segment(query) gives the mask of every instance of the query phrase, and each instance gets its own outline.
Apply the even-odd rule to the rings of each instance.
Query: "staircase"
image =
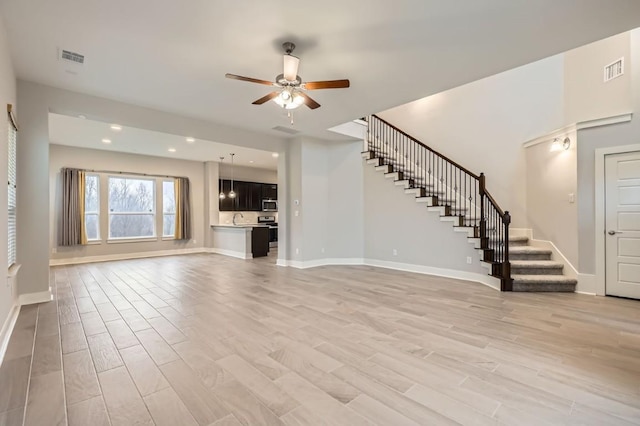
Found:
[[[521,237],[509,237],[509,225],[511,220],[509,212],[501,209],[485,187],[485,178],[483,174],[477,175],[437,152],[377,116],[373,115],[364,119],[367,123],[366,147],[362,154],[367,163],[390,179],[407,194],[414,196],[417,203],[424,203],[429,211],[439,211],[441,221],[451,221],[455,232],[464,232],[480,253],[481,259],[489,274],[499,279],[501,291],[574,291],[576,281],[562,275],[562,264],[551,261],[551,251],[528,246],[528,239]]]
[[[527,236],[510,238],[510,249],[511,269],[513,281],[513,291],[526,292],[574,292],[578,280],[563,275],[564,264],[551,260],[552,252],[548,249],[531,247]]]

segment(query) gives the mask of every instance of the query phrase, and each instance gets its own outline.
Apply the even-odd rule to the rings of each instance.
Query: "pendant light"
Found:
[[[219,195],[219,199],[222,200],[226,198],[226,197],[223,191],[223,189],[221,186],[221,190]],[[220,159],[220,166],[222,165],[224,158],[224,156],[221,156]]]
[[[236,197],[236,193],[234,191],[234,153],[231,153],[231,165],[232,169],[231,172],[232,176],[231,183],[231,189],[228,195],[232,199]]]

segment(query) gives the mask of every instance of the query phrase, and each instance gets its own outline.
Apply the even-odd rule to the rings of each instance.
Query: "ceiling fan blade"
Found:
[[[280,92],[274,91],[253,102],[252,103],[252,104],[257,105],[261,105],[278,96]]]
[[[296,57],[286,53],[283,57],[283,75],[286,80],[291,82],[296,81],[297,74],[300,60]]]
[[[256,79],[248,77],[241,76],[233,74],[228,73],[224,75],[227,78],[250,82],[255,83],[272,86],[278,86],[276,83],[264,80]]]
[[[314,100],[303,92],[299,92],[300,95],[304,98],[304,102],[306,106],[313,110],[319,108],[321,105]]]
[[[343,79],[341,80],[320,81],[312,82],[307,82],[303,84],[304,89],[308,90],[327,89],[342,88],[346,88],[350,87],[350,81],[347,79]]]

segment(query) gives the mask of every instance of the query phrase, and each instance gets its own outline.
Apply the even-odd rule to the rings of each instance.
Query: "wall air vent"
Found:
[[[623,75],[624,71],[624,58],[620,58],[614,62],[604,67],[604,82],[607,82]]]
[[[66,50],[60,50],[60,59],[68,61],[79,64],[84,64],[85,56],[74,52],[73,52]]]
[[[276,126],[271,129],[274,130],[293,135],[300,133],[298,130],[288,127],[280,126]]]

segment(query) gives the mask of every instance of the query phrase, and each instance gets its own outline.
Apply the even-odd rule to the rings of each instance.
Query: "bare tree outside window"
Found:
[[[99,231],[99,175],[88,175],[85,176],[85,229],[88,240],[97,240],[100,238]]]
[[[155,184],[154,180],[109,177],[109,238],[122,238],[151,237],[155,235]]]
[[[175,186],[174,181],[163,181],[163,236],[168,237],[175,235],[175,215],[176,211],[175,194]]]

